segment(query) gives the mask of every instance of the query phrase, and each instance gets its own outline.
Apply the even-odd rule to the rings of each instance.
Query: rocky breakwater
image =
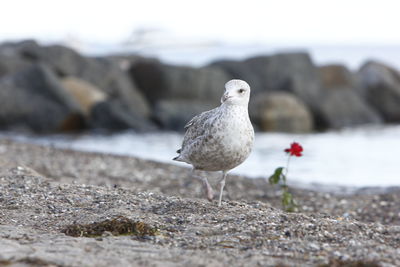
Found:
[[[218,61],[213,63],[214,66],[219,66],[228,72],[231,77],[238,77],[249,81],[253,86],[253,93],[251,107],[251,114],[254,121],[264,130],[295,132],[307,132],[315,130],[336,129],[344,127],[366,124],[382,123],[382,115],[376,108],[369,104],[365,97],[360,93],[358,79],[344,66],[338,65],[316,66],[312,61],[309,55],[305,53],[286,53],[267,56],[259,56],[241,61]]]
[[[394,123],[400,122],[400,76],[398,71],[381,63],[373,61],[367,62],[355,73],[341,65],[316,66],[307,53],[284,53],[266,56],[258,56],[240,61],[220,60],[200,68],[168,65],[158,60],[132,55],[99,57],[101,58],[85,57],[70,49],[59,45],[41,46],[32,40],[18,43],[7,43],[0,45],[0,129],[26,129],[38,132],[76,131],[88,129],[100,129],[115,130],[130,129],[145,131],[158,129],[181,130],[187,121],[194,115],[217,106],[226,81],[232,78],[247,80],[252,87],[252,98],[250,104],[250,116],[257,129],[264,131],[307,132],[367,124]]]
[[[77,131],[89,128],[117,130],[132,128],[138,130],[149,130],[155,128],[150,119],[151,111],[146,99],[138,89],[128,75],[112,60],[105,58],[93,58],[85,57],[68,48],[56,45],[48,46],[39,46],[35,41],[27,41],[19,43],[7,43],[0,45],[0,128],[16,130],[21,129],[34,131],[40,133],[66,131]]]

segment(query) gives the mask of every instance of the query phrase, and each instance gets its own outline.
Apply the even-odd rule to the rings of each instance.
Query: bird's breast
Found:
[[[210,123],[210,127],[206,134],[195,140],[192,144],[190,151],[189,160],[196,168],[210,171],[225,170],[229,170],[239,165],[247,158],[251,151],[254,138],[254,131],[248,116],[247,109],[245,111],[241,110],[230,110],[215,117]]]
[[[212,159],[215,161],[222,161],[226,164],[228,169],[235,167],[243,162],[247,158],[250,153],[252,149],[254,137],[254,131],[249,119],[243,116],[244,117],[235,117],[235,119],[226,120],[220,125],[220,129],[214,133],[213,138],[215,139],[214,143],[218,149],[218,158]]]

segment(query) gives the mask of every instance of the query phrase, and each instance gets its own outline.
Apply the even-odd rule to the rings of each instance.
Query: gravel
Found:
[[[189,178],[189,169],[167,164],[120,156],[73,151],[20,143],[8,140],[0,140],[0,264],[20,266],[32,265],[49,266],[219,266],[318,266],[322,265],[373,266],[400,266],[400,188],[372,188],[352,189],[350,193],[343,193],[291,188],[294,197],[300,204],[300,213],[287,213],[282,211],[279,188],[270,186],[264,178],[254,179],[238,176],[228,176],[224,200],[220,208],[204,199],[200,182]],[[66,227],[106,222],[121,217],[147,225],[155,230],[152,235],[115,235],[107,231],[96,237],[75,237],[64,234]]]

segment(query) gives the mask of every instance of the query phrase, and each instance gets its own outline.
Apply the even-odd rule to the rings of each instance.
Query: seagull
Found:
[[[218,206],[221,206],[223,191],[227,174],[232,169],[244,162],[249,155],[252,149],[254,138],[254,130],[248,115],[248,106],[250,95],[250,87],[246,81],[235,79],[228,81],[225,85],[225,91],[221,99],[221,105],[211,110],[202,113],[192,118],[184,127],[186,131],[183,140],[181,148],[176,151],[179,155],[172,160],[188,163],[192,166],[191,175],[196,178],[200,179],[203,183],[208,201],[212,201],[214,196],[213,191],[206,177],[199,176],[198,171],[222,171],[222,177],[219,182],[220,188]]]

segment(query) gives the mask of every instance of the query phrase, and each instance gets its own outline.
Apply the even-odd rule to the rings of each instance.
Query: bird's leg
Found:
[[[225,180],[227,175],[227,171],[222,171],[222,177],[220,181],[219,180],[220,186],[220,190],[219,199],[218,206],[221,206],[223,191],[225,184]]]
[[[202,177],[201,175],[197,175],[196,172],[197,171],[193,168],[191,172],[191,175],[196,178],[201,180],[203,183],[205,190],[207,199],[210,201],[212,201],[213,197],[214,197],[213,190],[208,181],[206,177]]]

